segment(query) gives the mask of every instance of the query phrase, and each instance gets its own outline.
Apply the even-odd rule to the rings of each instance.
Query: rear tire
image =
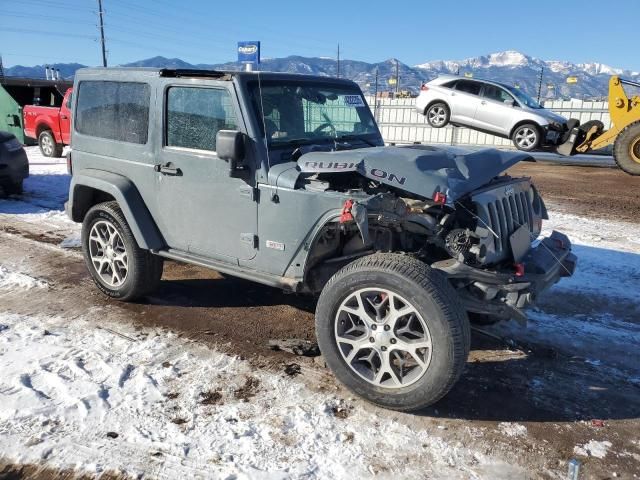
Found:
[[[514,145],[518,150],[529,152],[537,149],[541,142],[541,134],[538,125],[532,124],[523,124],[516,128],[513,133],[512,138]]]
[[[374,254],[354,261],[336,273],[326,284],[320,296],[316,311],[316,332],[319,345],[327,364],[339,380],[354,393],[379,406],[401,411],[415,411],[431,405],[446,395],[461,375],[469,352],[470,336],[469,322],[456,293],[443,275],[416,259],[401,254]]]
[[[38,144],[41,152],[43,156],[48,157],[53,157],[57,158],[62,157],[63,145],[56,143],[55,138],[50,130],[43,130],[38,137]]]
[[[163,269],[163,259],[139,247],[117,202],[111,201],[96,205],[89,210],[84,219],[82,229],[82,249],[86,265],[95,283],[101,291],[110,297],[123,301],[132,301],[152,292],[159,284]]]
[[[16,183],[11,183],[7,184],[4,188],[6,194],[11,195],[19,195],[23,193],[23,181],[21,180]]]
[[[616,139],[614,146],[614,158],[619,167],[628,174],[636,176],[640,174],[640,120],[629,125],[622,130]]]
[[[425,111],[425,115],[430,126],[434,128],[442,128],[446,126],[449,122],[450,118],[450,110],[447,104],[443,102],[438,102],[429,106]]]

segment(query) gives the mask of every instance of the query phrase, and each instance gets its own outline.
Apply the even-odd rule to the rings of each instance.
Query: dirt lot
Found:
[[[626,174],[616,168],[561,166],[551,163],[542,162],[528,163],[523,162],[510,170],[513,175],[530,175],[547,203],[562,210],[579,215],[612,218],[636,223],[640,218],[640,177],[634,177]]]
[[[55,247],[68,233],[64,227],[52,227],[3,215],[0,237],[0,260],[20,261],[29,270],[37,272],[55,287],[55,294],[25,301],[21,295],[4,295],[2,309],[20,314],[41,313],[72,317],[94,307],[117,317],[127,319],[140,327],[161,327],[250,361],[257,368],[280,372],[293,362],[306,367],[299,377],[311,390],[337,392],[361,408],[371,410],[414,429],[435,430],[444,440],[474,446],[487,455],[493,454],[527,467],[532,478],[558,478],[566,469],[566,460],[575,456],[575,446],[599,441],[612,442],[615,453],[602,458],[592,455],[582,459],[585,478],[637,478],[640,474],[640,401],[640,384],[622,381],[632,360],[612,361],[610,369],[598,368],[599,363],[575,354],[570,348],[507,329],[474,330],[471,355],[463,378],[441,403],[415,416],[379,410],[352,398],[314,359],[271,350],[267,344],[270,339],[300,339],[313,341],[313,299],[289,294],[193,266],[167,262],[161,288],[144,302],[120,305],[105,299],[92,287],[79,253]],[[638,223],[640,208],[640,178],[633,178],[613,169],[557,166],[539,163],[519,165],[511,173],[531,176],[551,208],[572,214]],[[610,315],[614,306],[581,294],[550,296],[540,307],[558,314]],[[619,316],[630,324],[640,324],[637,305],[619,303]],[[621,351],[622,357],[637,356],[637,352]]]

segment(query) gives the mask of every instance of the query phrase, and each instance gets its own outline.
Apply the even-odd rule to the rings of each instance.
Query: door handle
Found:
[[[68,117],[65,115],[61,115],[60,117],[61,119],[65,119],[65,121]]]
[[[457,93],[453,92],[452,91],[451,96],[456,96],[456,94]]]
[[[158,172],[164,175],[173,176],[182,176],[182,172],[180,168],[174,168],[172,163],[170,162],[163,165],[159,164],[154,165],[154,171]]]
[[[485,101],[481,101],[482,106],[483,105],[486,105],[488,103]]]

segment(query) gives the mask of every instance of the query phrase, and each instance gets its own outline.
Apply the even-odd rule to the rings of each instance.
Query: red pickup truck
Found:
[[[71,116],[70,105],[72,93],[71,88],[66,91],[61,105],[52,107],[44,106],[28,105],[24,106],[23,111],[25,136],[36,139],[43,155],[47,157],[61,157],[64,146],[70,144],[70,120]]]

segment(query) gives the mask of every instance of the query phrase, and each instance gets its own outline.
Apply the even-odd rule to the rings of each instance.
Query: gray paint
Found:
[[[205,265],[215,265],[221,270],[249,277],[254,271],[254,280],[273,285],[279,284],[274,278],[283,277],[287,285],[303,279],[310,246],[318,233],[326,223],[337,219],[346,200],[351,198],[366,203],[370,196],[362,192],[322,192],[306,190],[297,186],[300,176],[313,174],[301,172],[301,161],[357,163],[355,170],[370,178],[396,186],[399,178],[406,178],[400,188],[430,198],[435,191],[446,191],[451,201],[483,184],[527,155],[492,151],[470,153],[454,149],[376,147],[334,152],[314,152],[305,154],[299,162],[285,161],[270,165],[258,118],[254,115],[247,92],[247,83],[252,81],[281,80],[310,81],[355,86],[348,80],[273,73],[241,72],[219,78],[193,76],[181,78],[162,76],[157,69],[79,69],[75,79],[75,89],[81,81],[102,80],[138,81],[148,83],[151,90],[148,143],[141,145],[89,137],[72,130],[74,172],[68,210],[74,221],[81,221],[79,199],[74,193],[79,186],[107,192],[118,201],[141,247],[151,249],[163,255]],[[229,165],[212,152],[166,147],[164,140],[164,118],[166,90],[173,85],[226,89],[231,95],[240,131],[246,135],[246,155],[243,171],[229,177]],[[165,175],[156,170],[169,162],[171,168],[180,170],[180,175]],[[381,178],[375,169],[394,174]],[[374,143],[383,144],[380,136]]]
[[[302,172],[330,172],[334,173],[356,171],[369,178],[423,197],[431,199],[437,191],[446,193],[448,202],[453,202],[468,193],[482,186],[510,167],[521,161],[532,159],[528,154],[517,152],[507,152],[491,149],[472,152],[454,148],[417,147],[375,147],[356,150],[347,150],[331,152],[312,152],[302,155],[298,161],[298,166]]]

